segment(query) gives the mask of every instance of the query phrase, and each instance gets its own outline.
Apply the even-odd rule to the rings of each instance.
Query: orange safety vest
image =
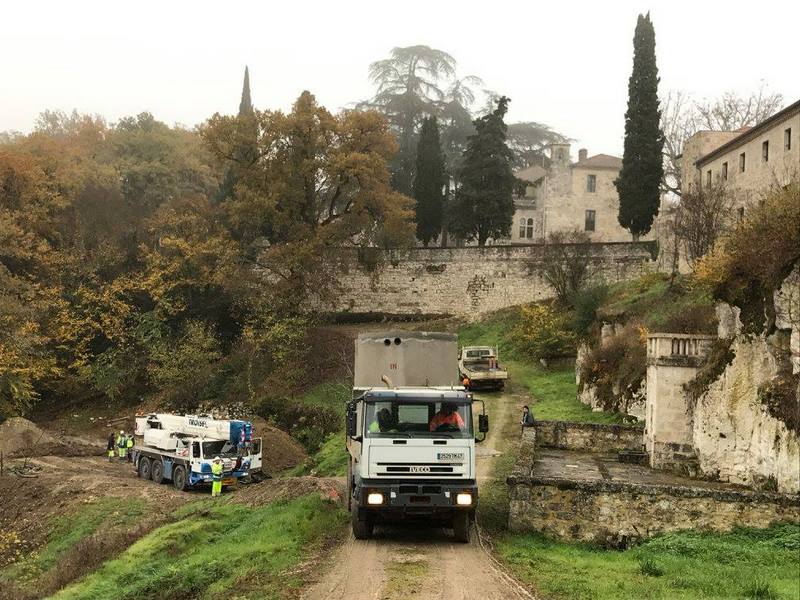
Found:
[[[456,412],[454,412],[449,415],[440,414],[436,414],[433,418],[430,424],[430,431],[435,431],[440,425],[446,424],[459,427],[460,429],[464,427],[464,422],[460,415]]]

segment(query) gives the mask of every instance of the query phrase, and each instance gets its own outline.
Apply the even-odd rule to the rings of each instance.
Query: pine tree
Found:
[[[659,80],[655,54],[655,32],[648,12],[646,16],[639,15],[634,38],[634,49],[633,68],[628,87],[629,97],[625,120],[624,152],[621,171],[615,183],[619,196],[619,223],[631,232],[634,240],[650,231],[654,218],[658,214],[661,182],[663,175],[662,151],[665,139],[660,128],[660,112],[657,91]]]
[[[446,178],[444,156],[441,148],[438,124],[436,117],[428,117],[423,122],[417,147],[415,175],[413,186],[413,195],[416,200],[416,236],[426,246],[440,234],[442,228],[443,208],[443,190]]]
[[[489,238],[509,237],[513,218],[514,208],[512,193],[515,180],[512,169],[513,154],[506,143],[507,126],[504,121],[509,99],[503,95],[498,101],[497,108],[491,113],[474,121],[476,133],[469,137],[459,175],[460,183],[450,224],[450,230],[465,240],[477,239],[479,246],[484,246]]]
[[[239,126],[237,134],[241,141],[232,162],[227,168],[223,179],[216,194],[215,201],[220,202],[232,196],[238,179],[238,173],[241,169],[246,168],[254,161],[257,154],[256,148],[258,131],[255,113],[252,103],[251,97],[249,75],[249,69],[246,65],[244,76],[243,85],[238,115]]]

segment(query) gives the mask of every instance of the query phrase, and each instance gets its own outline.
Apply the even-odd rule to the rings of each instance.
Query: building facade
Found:
[[[732,191],[737,211],[743,212],[747,206],[759,200],[765,192],[778,187],[783,187],[800,178],[800,99],[754,127],[731,132],[716,132],[702,131],[695,134],[686,142],[681,160],[682,180],[682,193],[723,184]]]
[[[586,149],[579,150],[577,163],[571,161],[569,144],[554,144],[549,147],[550,157],[540,165],[534,165],[517,172],[516,176],[527,184],[519,190],[515,198],[515,213],[510,242],[515,243],[531,243],[543,241],[551,233],[577,230],[587,233],[593,242],[614,242],[631,241],[631,234],[618,224],[619,197],[613,182],[619,174],[622,162],[620,158],[604,154],[589,156]]]

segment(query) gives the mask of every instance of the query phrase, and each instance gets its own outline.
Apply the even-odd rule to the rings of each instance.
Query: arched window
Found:
[[[534,229],[533,222],[533,218],[528,218],[527,221],[527,225],[526,236],[529,240],[533,238]]]
[[[519,222],[519,236],[520,240],[525,238],[526,226],[526,218],[522,217]]]

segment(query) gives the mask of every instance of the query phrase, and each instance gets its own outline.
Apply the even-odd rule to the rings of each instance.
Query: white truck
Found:
[[[461,348],[458,360],[459,371],[462,382],[466,379],[468,381],[467,386],[471,390],[475,389],[488,388],[499,390],[503,389],[508,378],[508,371],[499,365],[497,349],[489,346],[465,346]]]
[[[473,422],[473,397],[458,381],[457,354],[457,336],[450,333],[394,332],[361,334],[356,341],[353,395],[346,412],[346,443],[349,454],[348,471],[348,505],[354,537],[361,539],[371,537],[375,523],[419,518],[453,529],[456,540],[468,543],[478,498],[475,457],[475,442],[484,440],[489,428],[484,406],[477,416],[478,430],[484,437],[476,440]]]
[[[179,415],[163,413],[153,413],[136,419],[135,435],[140,436],[133,450],[132,460],[139,477],[160,483],[171,481],[174,487],[179,490],[210,484],[212,479],[211,467],[214,457],[220,456],[223,466],[223,486],[233,484],[261,468],[261,438],[253,438],[253,427],[249,421],[214,419],[205,415]]]

